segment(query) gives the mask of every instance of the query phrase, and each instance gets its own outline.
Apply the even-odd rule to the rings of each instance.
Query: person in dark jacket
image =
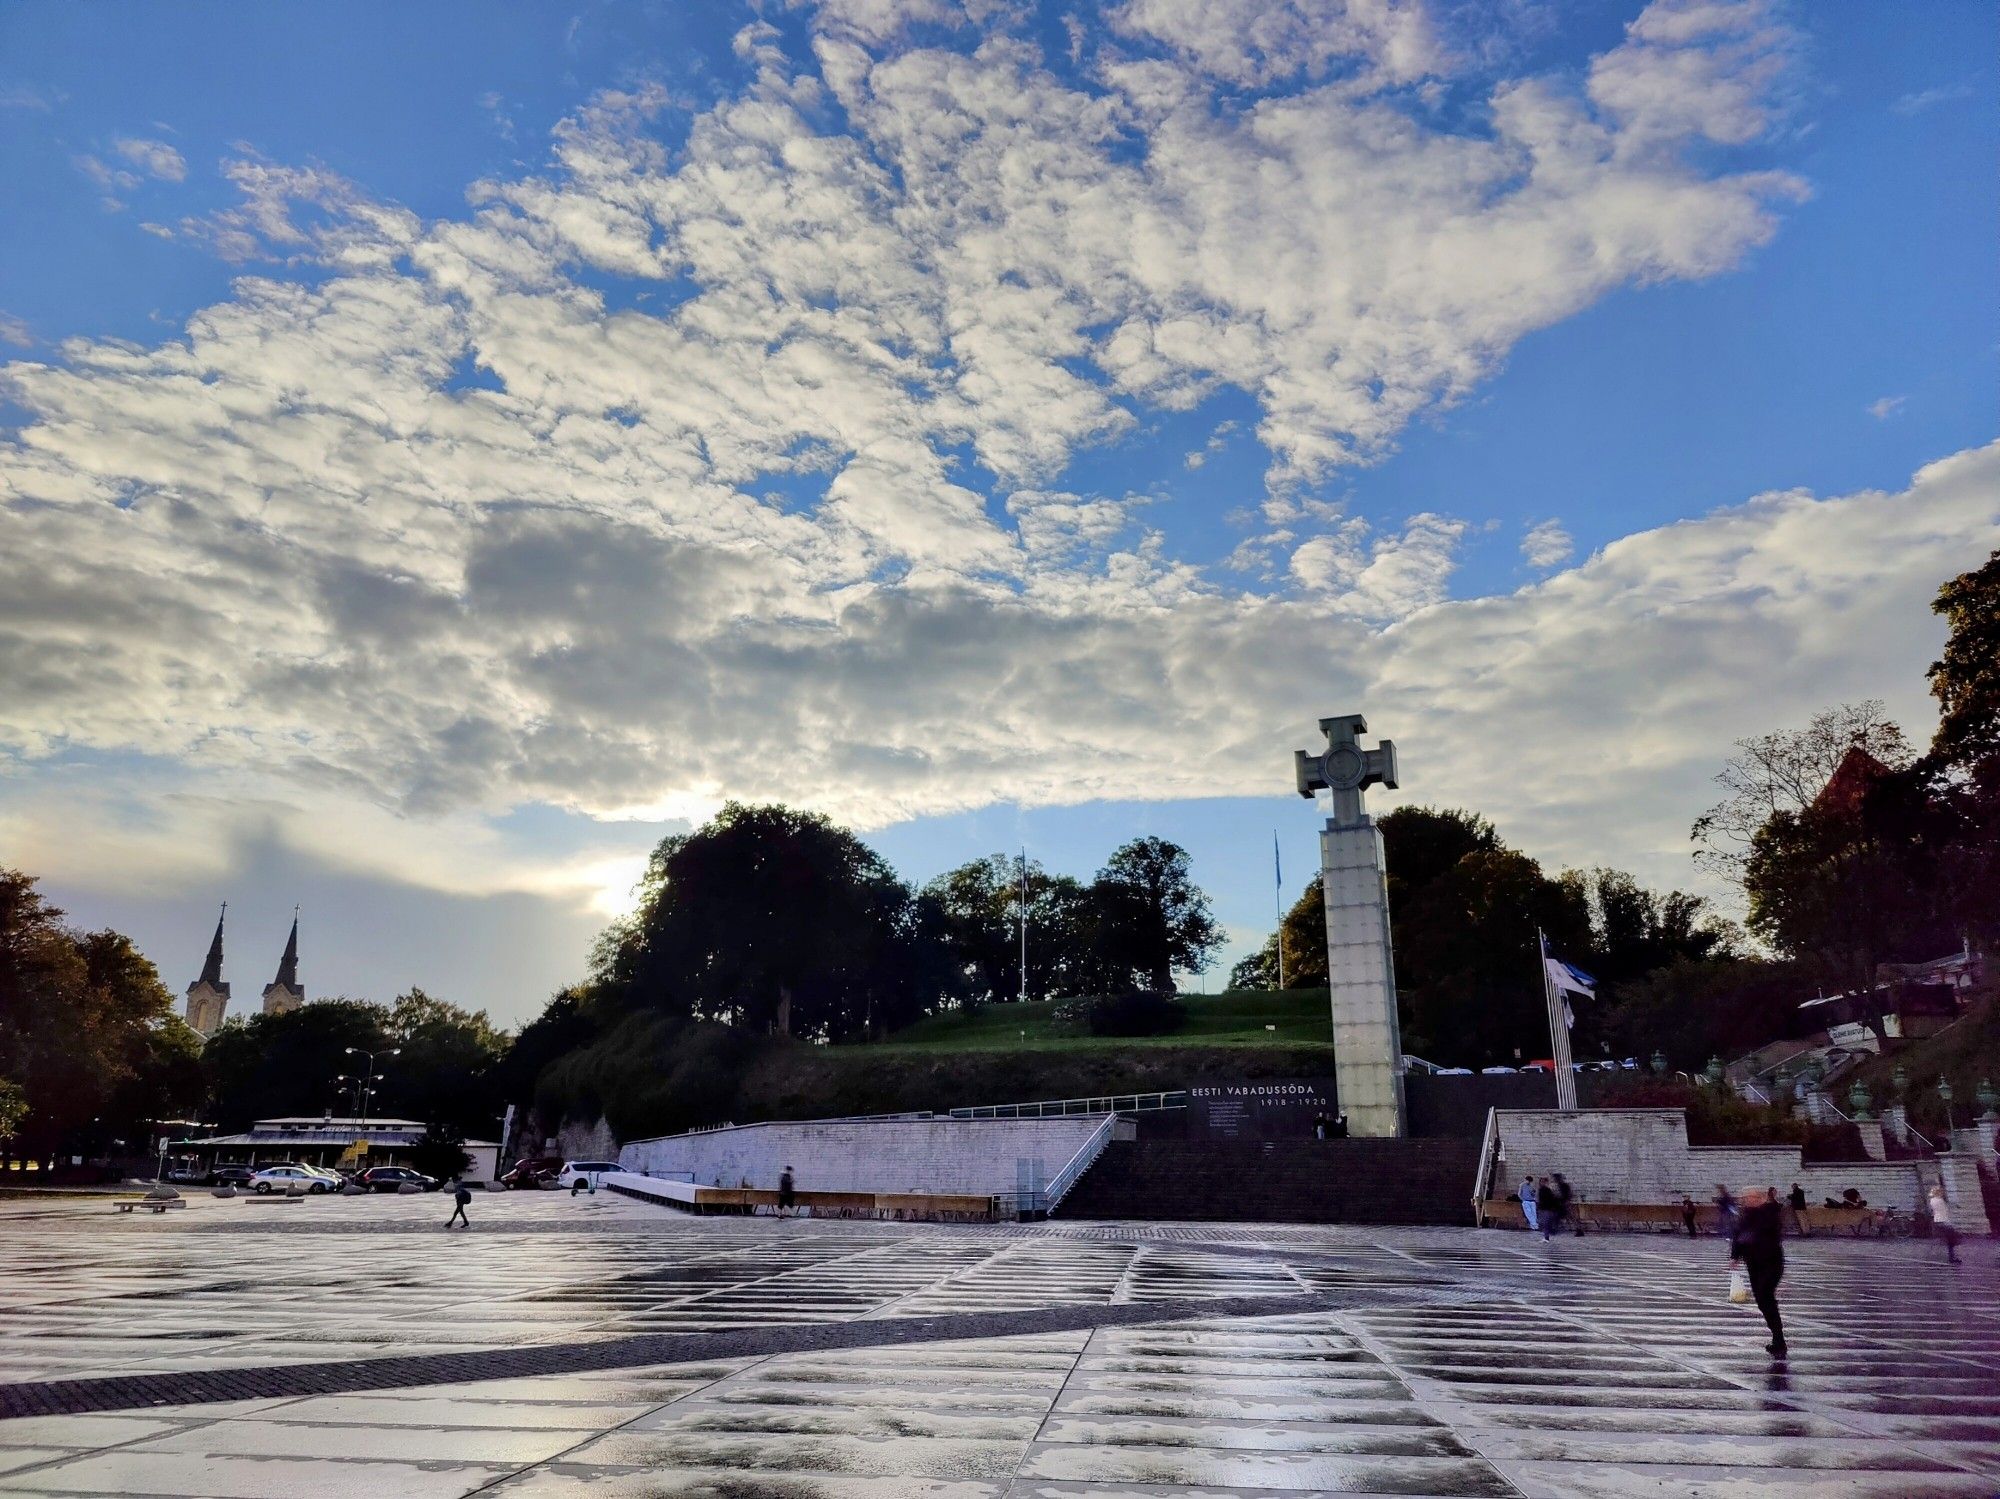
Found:
[[[1681,1217],[1687,1235],[1691,1238],[1697,1237],[1697,1209],[1690,1195],[1684,1194],[1681,1205]]]
[[[1783,1229],[1779,1196],[1773,1187],[1738,1214],[1730,1237],[1731,1260],[1744,1265],[1755,1301],[1773,1336],[1766,1350],[1776,1358],[1786,1357],[1787,1347],[1776,1292],[1784,1272]]]
[[[1568,1221],[1572,1233],[1581,1236],[1583,1231],[1580,1216],[1576,1211],[1574,1203],[1575,1197],[1574,1189],[1562,1173],[1557,1172],[1553,1174],[1553,1182],[1557,1193],[1559,1221]]]
[[[792,1169],[788,1164],[781,1173],[778,1189],[778,1209],[780,1216],[790,1215],[795,1203],[795,1181]]]

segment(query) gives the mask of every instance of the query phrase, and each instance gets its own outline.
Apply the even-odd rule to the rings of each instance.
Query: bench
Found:
[[[159,1213],[169,1209],[186,1207],[186,1202],[180,1199],[160,1200],[142,1200],[120,1201],[113,1204],[119,1213],[129,1213],[140,1207]]]

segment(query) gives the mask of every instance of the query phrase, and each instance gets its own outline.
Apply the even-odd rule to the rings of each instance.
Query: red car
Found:
[[[562,1157],[524,1158],[499,1178],[506,1188],[553,1188],[565,1163]]]

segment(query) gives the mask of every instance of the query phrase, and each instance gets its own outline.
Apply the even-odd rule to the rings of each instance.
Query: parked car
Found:
[[[1515,1075],[1519,1069],[1504,1065],[1502,1066],[1492,1066],[1481,1069],[1481,1075]]]
[[[500,1177],[501,1184],[509,1189],[524,1188],[546,1188],[553,1187],[565,1164],[563,1158],[553,1157],[524,1158]]]
[[[594,1191],[600,1184],[603,1173],[621,1170],[618,1161],[593,1161],[576,1161],[563,1163],[555,1184],[558,1188],[572,1190],[579,1181]]]
[[[250,1167],[241,1165],[223,1165],[215,1168],[210,1175],[209,1180],[213,1185],[221,1186],[225,1185],[243,1187],[251,1185],[254,1179],[255,1173]]]
[[[371,1167],[358,1175],[358,1184],[376,1192],[394,1192],[403,1184],[412,1184],[427,1192],[438,1189],[440,1180],[406,1167],[392,1166]]]
[[[287,1165],[263,1169],[256,1172],[251,1181],[252,1189],[261,1194],[288,1191],[295,1186],[314,1195],[323,1194],[334,1189],[325,1176],[303,1167]]]

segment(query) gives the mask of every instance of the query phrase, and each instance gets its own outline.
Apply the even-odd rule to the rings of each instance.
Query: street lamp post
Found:
[[[400,1054],[400,1047],[377,1052],[351,1046],[344,1049],[347,1055],[364,1055],[368,1063],[367,1072],[360,1088],[360,1123],[362,1130],[366,1130],[368,1109],[372,1099],[372,1093],[376,1078],[376,1056],[394,1056]]]

